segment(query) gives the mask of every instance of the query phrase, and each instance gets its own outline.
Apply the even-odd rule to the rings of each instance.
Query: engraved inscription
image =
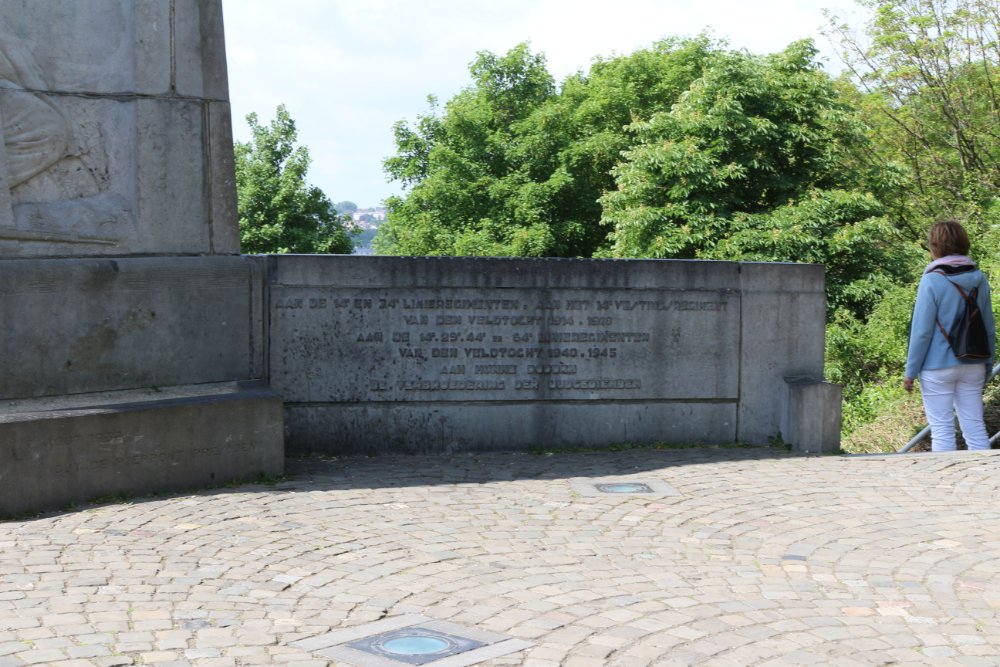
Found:
[[[594,289],[585,299],[579,290],[547,290],[541,297],[530,290],[510,290],[510,295],[494,296],[475,289],[338,289],[274,286],[272,294],[272,340],[285,360],[271,381],[290,401],[561,400],[736,397],[736,375],[715,360],[738,353],[738,295],[728,291]]]

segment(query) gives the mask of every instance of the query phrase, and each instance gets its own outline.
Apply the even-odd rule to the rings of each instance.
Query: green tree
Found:
[[[520,254],[510,247],[512,239],[505,233],[512,208],[512,186],[522,179],[510,148],[516,143],[517,124],[554,92],[554,84],[541,55],[533,55],[526,44],[519,45],[502,57],[481,51],[469,68],[474,83],[447,103],[445,113],[438,117],[433,97],[429,114],[419,117],[415,131],[402,121],[394,127],[398,154],[384,161],[387,174],[410,189],[407,196],[388,199],[389,218],[375,240],[379,251],[397,254],[482,254],[503,255]],[[530,247],[535,241],[522,239]]]
[[[814,191],[832,188],[850,190],[860,186],[862,175],[843,167],[849,155],[865,141],[864,129],[831,80],[815,63],[816,48],[808,41],[794,43],[781,53],[763,57],[737,52],[715,52],[703,75],[672,108],[631,126],[639,139],[614,170],[618,188],[605,196],[603,222],[612,229],[614,255],[625,257],[673,257],[694,258],[715,255],[714,247],[737,231],[733,217],[760,215],[788,205]]]
[[[920,233],[930,219],[943,216],[970,217],[974,223],[990,208],[1000,223],[1000,211],[995,210],[1000,185],[1000,78],[997,73],[1000,62],[1000,6],[993,0],[859,0],[872,13],[859,39],[854,29],[830,17],[830,34],[839,38],[851,77],[866,94],[859,104],[873,132],[877,149],[870,158],[877,162],[895,161],[907,167],[910,178],[901,184],[902,197],[915,233]]]
[[[730,221],[728,235],[703,254],[706,259],[737,259],[747,261],[791,261],[824,264],[828,308],[831,318],[840,311],[846,312],[850,320],[864,322],[885,293],[914,277],[919,268],[923,253],[917,245],[907,240],[887,214],[886,206],[869,192],[814,189],[788,204],[763,213],[736,213]]]
[[[235,142],[235,156],[239,222],[242,251],[248,253],[348,253],[352,252],[351,227],[347,218],[337,214],[331,202],[319,188],[308,184],[306,180],[310,159],[306,146],[296,146],[297,134],[294,122],[284,105],[278,105],[275,120],[264,126],[253,112],[246,117],[253,136],[250,142]]]
[[[433,97],[429,112],[419,117],[413,127],[402,121],[394,127],[397,154],[385,161],[386,172],[409,192],[388,202],[389,218],[375,241],[381,252],[400,254],[474,254],[543,256],[591,256],[607,243],[607,231],[600,226],[600,195],[614,184],[610,171],[633,140],[626,126],[670,106],[700,73],[711,44],[706,38],[691,40],[666,40],[633,54],[595,61],[587,74],[579,72],[567,78],[557,92],[542,56],[532,54],[524,43],[500,57],[482,52],[470,68],[473,84],[439,110]]]
[[[358,205],[352,201],[346,200],[345,201],[339,202],[334,206],[335,210],[340,214],[351,214],[358,209]]]

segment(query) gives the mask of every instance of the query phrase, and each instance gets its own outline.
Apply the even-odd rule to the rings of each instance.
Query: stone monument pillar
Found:
[[[114,494],[131,494],[214,483],[283,470],[282,400],[259,381],[263,373],[262,275],[252,260],[240,257],[221,0],[1,0],[0,5],[0,372],[0,515]]]

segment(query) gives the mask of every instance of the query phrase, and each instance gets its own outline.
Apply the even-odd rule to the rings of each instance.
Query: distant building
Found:
[[[363,208],[355,210],[352,214],[352,219],[356,222],[374,222],[372,221],[382,222],[386,219],[387,209],[383,207],[376,207],[372,208]]]

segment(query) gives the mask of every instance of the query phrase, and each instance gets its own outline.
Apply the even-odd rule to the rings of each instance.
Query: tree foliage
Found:
[[[566,79],[558,91],[541,55],[532,54],[527,44],[519,45],[501,57],[483,51],[470,67],[473,83],[439,110],[432,97],[429,113],[419,117],[413,127],[402,121],[394,127],[398,154],[385,160],[386,173],[409,190],[405,195],[388,201],[389,218],[376,240],[380,251],[399,254],[448,254],[549,256],[591,256],[606,244],[607,232],[600,225],[600,195],[614,184],[610,171],[632,140],[626,126],[671,105],[699,74],[710,46],[708,40],[665,41],[631,55],[596,60],[587,74],[580,72]]]
[[[814,189],[786,205],[764,213],[737,213],[731,220],[727,237],[703,254],[704,258],[737,259],[748,261],[791,261],[824,264],[828,310],[831,315],[842,311],[863,322],[885,293],[918,272],[922,256],[918,247],[907,241],[886,215],[886,207],[872,194],[859,191]]]
[[[811,42],[797,42],[782,52],[765,58],[744,53],[720,52],[713,54],[703,76],[670,108],[632,126],[638,140],[613,170],[618,188],[604,196],[604,223],[613,228],[614,255],[630,257],[701,257],[732,234],[732,216],[761,214],[785,206],[815,189],[859,187],[859,175],[844,168],[844,157],[865,139],[862,127],[829,78],[814,62],[816,52]]]
[[[944,216],[975,217],[994,205],[1000,191],[1000,97],[1000,42],[998,38],[1000,7],[994,0],[861,0],[872,13],[861,37],[856,37],[851,27],[831,18],[830,32],[838,37],[853,80],[865,94],[859,102],[877,138],[873,161],[896,161],[907,167],[910,177],[903,185],[910,223],[918,229],[926,219]]]
[[[249,142],[235,142],[235,155],[239,221],[242,251],[248,253],[350,253],[352,248],[349,222],[337,214],[331,202],[319,188],[308,184],[306,178],[310,161],[308,148],[296,145],[297,133],[294,122],[283,104],[277,107],[276,118],[264,126],[253,112],[246,117],[253,136]]]

